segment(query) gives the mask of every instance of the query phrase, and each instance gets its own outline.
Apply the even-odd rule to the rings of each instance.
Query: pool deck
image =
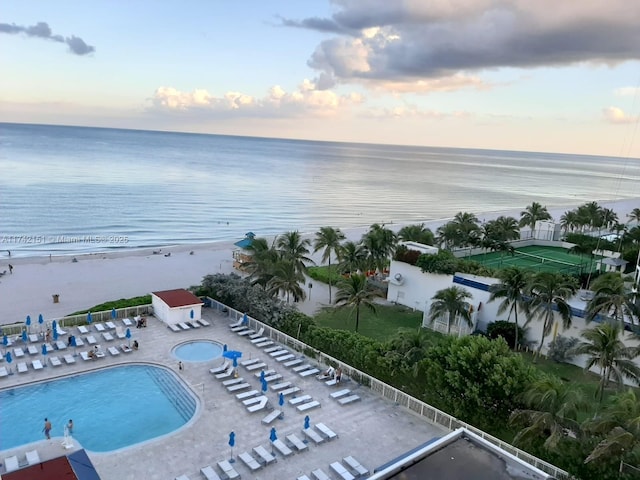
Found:
[[[132,329],[132,340],[139,340],[140,350],[85,362],[78,356],[75,364],[29,371],[0,379],[0,387],[5,388],[88,371],[103,367],[139,362],[166,366],[180,375],[198,398],[200,405],[193,419],[184,427],[172,434],[112,453],[88,453],[102,480],[144,479],[151,480],[168,480],[184,474],[192,480],[204,478],[199,470],[209,464],[224,479],[215,463],[232,458],[228,442],[230,432],[234,430],[236,442],[233,449],[234,467],[243,479],[295,479],[304,474],[311,477],[311,471],[320,468],[332,478],[338,478],[328,465],[350,455],[371,471],[433,438],[445,435],[448,431],[428,423],[411,412],[377,395],[347,378],[337,386],[329,387],[312,375],[303,377],[251,343],[249,339],[232,332],[229,327],[229,320],[208,309],[203,309],[203,316],[212,326],[174,333],[155,318],[148,318],[148,328]],[[258,358],[283,377],[279,382],[290,382],[301,389],[297,396],[307,395],[320,402],[320,406],[301,413],[287,401],[283,407],[278,406],[278,393],[270,389],[266,394],[272,407],[284,411],[284,418],[277,418],[268,426],[262,422],[269,410],[249,413],[239,399],[208,371],[224,362],[221,358],[204,363],[184,362],[184,371],[178,371],[178,360],[172,354],[173,347],[183,342],[198,339],[215,340],[243,353],[241,361]],[[301,439],[305,415],[309,415],[311,426],[322,422],[337,434],[337,438],[317,445],[309,441],[307,450],[284,457],[276,452],[277,461],[252,472],[237,456],[244,452],[253,453],[253,447],[263,446],[271,453],[269,437],[272,426],[276,428],[278,439],[284,441],[287,435],[294,433]],[[71,452],[62,448],[62,437],[51,438],[0,453],[0,460],[13,454],[23,458],[25,451],[36,448],[42,461]],[[239,365],[237,371],[253,389],[260,391],[259,370],[250,371]],[[329,394],[348,388],[361,399],[348,405],[341,405]],[[117,340],[102,343],[103,348],[123,343]],[[69,333],[78,335],[77,329],[69,328]],[[75,449],[81,447],[74,438]],[[293,352],[297,358],[302,358],[300,353]],[[54,434],[61,428],[54,426]],[[15,373],[15,362],[10,365]]]

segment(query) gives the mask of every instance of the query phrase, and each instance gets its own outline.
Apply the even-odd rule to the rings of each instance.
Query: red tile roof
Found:
[[[48,461],[12,472],[2,474],[2,480],[49,480],[53,479],[68,480],[77,480],[77,477],[67,457],[63,456]]]
[[[171,308],[186,306],[196,305],[204,303],[199,298],[187,290],[181,289],[177,289],[173,290],[152,292],[152,294],[158,297],[166,303]]]

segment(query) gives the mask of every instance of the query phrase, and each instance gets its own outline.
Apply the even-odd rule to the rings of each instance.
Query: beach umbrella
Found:
[[[58,325],[56,320],[55,319],[52,323],[52,330],[55,332],[57,329]]]
[[[128,340],[129,348],[130,346],[130,344],[131,332],[129,328],[127,328],[126,331],[125,336]]]
[[[5,348],[5,352],[9,342],[6,334],[4,334],[3,337],[3,345]]]
[[[191,309],[190,314],[190,318],[193,319],[194,317],[194,311],[195,310]]]
[[[268,390],[268,383],[267,381],[263,379],[262,382],[262,390],[265,394]]]
[[[5,359],[6,361],[9,365],[13,362],[11,352],[6,352]]]
[[[87,323],[90,324],[92,323],[92,317],[91,312],[88,312],[87,317]]]
[[[227,344],[224,344],[223,347],[223,352],[225,352],[229,349],[228,348]]]
[[[31,324],[31,318],[28,314],[25,322],[27,329],[28,330]]]
[[[230,462],[234,462],[233,455],[233,448],[235,444],[235,433],[232,431],[229,435],[229,439],[228,443],[231,448],[231,457]]]
[[[27,332],[28,331],[24,330],[22,332],[22,339],[25,344],[26,344],[27,340]]]
[[[246,313],[244,313],[243,317],[242,324],[247,324],[248,322],[248,317]]]
[[[47,353],[48,353],[46,344],[42,344],[42,346],[41,351],[43,356],[43,360],[45,363],[46,366],[46,360],[45,360]]]
[[[284,405],[285,401],[283,393],[280,393],[279,396],[279,400],[278,402],[280,407],[282,408]],[[282,412],[279,416],[280,420],[284,418],[284,411],[282,409]]]
[[[117,317],[117,313],[115,308],[112,308],[111,314],[111,318],[114,319],[118,318]]]
[[[57,328],[54,328],[53,329],[53,340],[56,341],[57,341],[58,337],[58,332]],[[54,322],[54,327],[55,327],[55,323]]]
[[[308,429],[310,426],[310,418],[307,414],[304,419],[304,429]]]
[[[263,370],[261,370],[260,375],[260,381],[263,382],[264,382],[265,375],[265,371]]]
[[[237,359],[241,357],[242,356],[242,352],[233,350],[228,350],[223,352],[223,357],[233,360],[233,366],[236,367],[238,366]]]
[[[277,436],[275,427],[272,427],[270,433],[269,440],[271,441],[272,445],[272,454],[274,453],[273,446],[273,441],[274,443],[277,439]]]
[[[75,335],[71,335],[70,338],[70,343],[74,348],[74,356],[77,356],[77,344],[76,340]]]
[[[40,326],[40,331],[42,332],[43,327],[44,319],[42,314],[39,314],[38,321],[38,322]]]

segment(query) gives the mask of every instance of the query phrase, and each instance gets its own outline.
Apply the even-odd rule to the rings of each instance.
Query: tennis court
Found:
[[[538,272],[558,272],[577,276],[597,270],[597,262],[601,257],[582,256],[570,253],[566,249],[559,247],[528,246],[515,249],[513,254],[506,252],[489,252],[468,257],[472,260],[492,268],[503,268],[509,266],[514,266]]]

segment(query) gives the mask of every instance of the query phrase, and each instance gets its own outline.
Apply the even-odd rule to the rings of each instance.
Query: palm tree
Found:
[[[528,313],[528,300],[524,293],[531,280],[531,273],[516,267],[508,267],[498,272],[498,277],[502,282],[490,286],[490,297],[488,301],[491,302],[497,299],[503,299],[498,308],[497,314],[502,315],[505,311],[510,310],[506,321],[509,321],[512,313],[514,314],[515,328],[515,348],[519,349],[518,338],[518,333],[519,329],[518,320],[518,308]]]
[[[632,221],[639,222],[640,224],[640,208],[634,208],[627,216],[629,219],[628,223]]]
[[[437,238],[436,239],[439,245],[449,250],[460,243],[460,234],[457,223],[450,221],[445,224],[440,226],[436,231]]]
[[[617,323],[603,323],[595,327],[585,330],[581,335],[586,341],[581,342],[572,349],[572,353],[579,355],[588,355],[585,371],[595,366],[599,367],[601,378],[596,394],[598,401],[602,402],[604,391],[612,378],[622,389],[624,378],[630,379],[636,382],[640,381],[640,368],[632,361],[640,355],[640,349],[633,347],[628,347],[620,340],[621,326]]]
[[[500,242],[509,242],[520,238],[520,232],[517,221],[514,217],[500,216],[499,217],[486,223],[484,226],[484,237],[490,237],[493,241]]]
[[[275,244],[283,259],[292,261],[297,271],[304,274],[307,270],[307,263],[314,264],[313,260],[307,256],[310,252],[308,247],[310,247],[311,243],[309,239],[303,239],[298,231],[290,231],[277,237]]]
[[[433,245],[435,242],[435,238],[433,232],[429,228],[425,227],[424,223],[419,223],[421,224],[410,225],[402,227],[398,232],[398,238],[403,241],[412,241],[427,245]]]
[[[368,252],[373,266],[381,272],[383,271],[387,264],[389,258],[395,250],[397,241],[397,235],[391,230],[382,225],[376,223],[371,226],[369,230],[362,238],[362,245]]]
[[[251,252],[251,258],[246,264],[246,269],[250,276],[251,283],[260,285],[265,289],[269,280],[273,277],[273,273],[280,259],[280,255],[274,247],[269,245],[265,238],[254,238],[251,245],[246,248]]]
[[[631,288],[625,284],[625,280],[619,273],[613,272],[609,272],[600,276],[593,282],[592,287],[594,294],[593,298],[589,301],[586,311],[587,312],[586,321],[589,322],[595,319],[599,315],[611,318],[619,324],[622,329],[625,328],[627,319],[634,327],[640,313],[635,300],[635,295]]]
[[[588,226],[593,230],[600,227],[602,224],[602,219],[603,209],[597,202],[593,201],[578,207],[578,214],[581,219],[583,225]]]
[[[604,408],[602,414],[598,417],[584,423],[585,430],[605,437],[594,449],[586,459],[585,463],[602,459],[619,458],[621,462],[628,458],[637,463],[640,453],[640,400],[633,389],[629,389],[625,392],[612,396],[609,403]]]
[[[338,269],[341,274],[352,274],[365,269],[367,253],[362,246],[351,241],[347,241],[340,247],[340,251]]]
[[[453,222],[456,226],[458,231],[458,245],[456,246],[464,247],[476,245],[479,241],[481,230],[477,216],[475,214],[467,212],[458,212],[454,217]]]
[[[404,329],[399,331],[389,342],[389,350],[393,351],[402,356],[402,360],[406,366],[414,366],[424,358],[427,349],[432,343],[432,336],[427,333],[422,327],[416,329]]]
[[[566,211],[561,217],[560,220],[560,224],[566,235],[570,231],[574,231],[579,225],[579,218],[578,214],[576,210]]]
[[[542,374],[523,395],[523,399],[528,409],[515,410],[511,415],[510,424],[523,424],[527,426],[517,434],[514,440],[514,444],[527,444],[540,437],[546,437],[544,445],[547,449],[554,449],[562,438],[580,436],[581,430],[578,421],[578,414],[588,408],[588,403],[584,397],[584,391],[572,383],[566,383],[556,376],[546,374]]]
[[[535,275],[528,289],[528,293],[531,297],[529,313],[529,319],[537,317],[543,319],[542,337],[538,346],[534,359],[539,355],[543,345],[544,338],[550,334],[556,321],[556,316],[555,309],[559,313],[565,329],[570,327],[572,314],[567,300],[576,292],[577,288],[575,280],[557,273],[545,272],[540,272]]]
[[[616,213],[612,209],[608,208],[602,208],[601,213],[600,223],[599,227],[604,227],[610,229],[618,223],[618,217]]]
[[[331,288],[332,284],[331,259],[332,253],[339,261],[341,252],[341,242],[345,239],[345,235],[340,229],[336,229],[332,227],[321,227],[320,229],[316,234],[314,245],[314,254],[323,248],[322,258],[322,262],[328,262],[329,269],[329,273],[328,277],[329,281],[329,303],[332,303],[332,292]]]
[[[466,289],[457,286],[453,286],[442,290],[437,291],[432,298],[432,303],[429,310],[429,321],[433,322],[439,318],[446,315],[448,320],[447,333],[450,334],[451,327],[459,315],[466,323],[470,327],[472,327],[471,312],[471,304],[466,300],[473,297]]]
[[[538,221],[552,220],[552,217],[549,213],[546,206],[542,206],[539,202],[534,202],[525,208],[525,210],[521,211],[521,218],[519,222],[520,227],[528,226],[531,231],[531,238],[535,238],[535,226]]]
[[[335,304],[340,308],[350,307],[355,311],[356,317],[355,330],[357,333],[359,326],[360,310],[363,306],[369,309],[375,314],[376,310],[374,302],[375,298],[375,293],[369,289],[366,276],[361,274],[353,274],[349,277],[342,280],[338,283],[339,290],[336,294]]]
[[[305,276],[298,270],[294,262],[289,260],[283,260],[277,264],[274,270],[272,278],[267,282],[267,291],[274,295],[282,294],[286,295],[286,302],[290,303],[290,295],[292,295],[295,301],[306,299],[306,293],[300,284],[305,282]]]

